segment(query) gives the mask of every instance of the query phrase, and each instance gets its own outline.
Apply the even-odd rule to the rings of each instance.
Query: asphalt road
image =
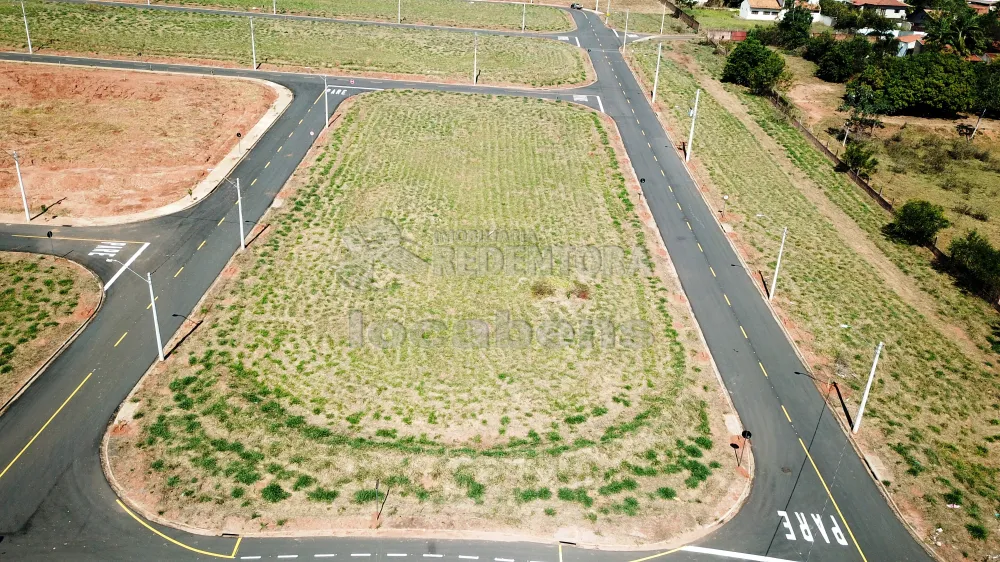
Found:
[[[0,418],[0,559],[136,560],[276,557],[377,559],[416,558],[559,561],[634,560],[660,553],[616,553],[549,544],[379,539],[243,539],[201,536],[140,521],[118,504],[101,470],[98,452],[101,438],[117,407],[156,358],[146,282],[127,270],[114,279],[121,266],[94,252],[99,242],[113,240],[127,242],[113,258],[125,262],[142,249],[130,267],[141,276],[151,272],[164,341],[179,328],[239,247],[234,189],[222,185],[200,203],[174,215],[117,227],[57,228],[7,224],[0,227],[0,249],[59,254],[84,264],[109,283],[105,303],[90,325]],[[889,508],[754,285],[692,181],[619,53],[620,38],[589,12],[572,12],[579,28],[571,37],[590,52],[599,82],[578,90],[544,91],[360,79],[330,78],[330,111],[346,97],[373,88],[405,88],[555,98],[584,103],[609,114],[616,121],[650,207],[727,388],[746,427],[752,431],[757,476],[748,501],[733,519],[692,546],[656,557],[665,560],[721,560],[902,561],[931,559]],[[253,77],[271,80],[292,89],[294,102],[229,176],[241,179],[248,238],[264,226],[257,223],[323,127],[322,78],[298,74],[3,53],[0,59]]]

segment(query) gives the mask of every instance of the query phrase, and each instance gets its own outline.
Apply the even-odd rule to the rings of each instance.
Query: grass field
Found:
[[[33,2],[26,4],[34,48],[41,52],[60,51],[139,58],[174,58],[221,61],[250,66],[251,58],[248,18],[86,5]],[[471,81],[473,62],[473,35],[459,32],[397,29],[347,24],[256,19],[255,26],[257,61],[267,66],[302,68],[333,72],[412,76],[441,81]],[[519,37],[483,36],[478,38],[480,83],[544,86],[575,84],[586,80],[588,64],[579,49],[557,41]],[[24,49],[24,33],[19,6],[7,4],[0,6],[0,47]]]
[[[400,4],[402,23],[444,26],[521,31],[522,7],[518,4],[482,2],[467,2],[456,0],[404,0]],[[279,14],[302,14],[345,19],[397,22],[397,0],[277,0],[276,7]],[[550,6],[536,6],[528,4],[525,14],[525,31],[542,32],[570,31],[574,28],[571,18],[564,12]],[[161,3],[213,7],[272,13],[272,3],[267,0],[168,0]]]
[[[694,154],[716,194],[727,193],[735,230],[753,269],[771,270],[782,226],[790,227],[782,269],[783,285],[776,298],[821,380],[840,380],[843,388],[853,389],[847,399],[854,407],[876,343],[884,340],[886,347],[866,415],[869,425],[861,433],[862,444],[885,460],[892,474],[886,485],[913,524],[929,537],[938,526],[945,530],[939,538],[950,546],[939,550],[947,559],[960,559],[964,550],[973,558],[997,550],[996,512],[1000,512],[1000,444],[1000,403],[995,366],[976,352],[964,353],[955,340],[963,335],[949,326],[935,326],[886,285],[872,264],[842,241],[836,227],[805,196],[739,119],[703,91],[698,124],[701,136],[714,142],[695,141]],[[861,226],[890,261],[915,279],[921,289],[934,298],[938,314],[962,327],[964,319],[985,312],[978,302],[961,295],[929,268],[929,260],[917,250],[885,242],[878,230],[889,218],[833,170],[832,166],[762,100],[730,88],[751,113],[751,118],[773,138],[798,170],[820,187],[827,197]],[[687,130],[686,108],[697,84],[691,74],[670,61],[666,69],[674,79],[660,85],[666,119],[679,130]],[[705,47],[678,46],[716,72],[722,63]],[[641,70],[651,76],[656,52],[644,45],[635,51]],[[946,504],[962,504],[962,510],[948,509]]]
[[[79,267],[61,260],[56,262],[53,258],[13,253],[0,253],[0,347],[0,405],[4,404],[41,365],[82,323],[91,313],[99,300],[100,288],[95,279]]]
[[[684,10],[698,21],[702,30],[710,29],[729,30],[747,30],[759,25],[764,26],[769,25],[769,22],[750,20],[746,20],[738,18],[739,12],[737,9],[692,8]]]
[[[692,33],[691,29],[668,13],[663,19],[663,4],[657,0],[612,0],[611,5],[612,14],[609,25],[621,31],[625,30],[626,11],[628,11],[628,25],[629,33],[646,33],[659,34],[662,20],[664,34]],[[607,0],[602,3],[602,11],[606,10]]]
[[[509,529],[542,536],[565,524],[589,529],[614,542],[632,542],[627,533],[640,529],[649,541],[710,520],[735,480],[730,478],[720,393],[679,302],[679,288],[671,278],[635,274],[584,276],[561,270],[472,275],[435,269],[454,232],[530,233],[528,245],[538,248],[585,244],[624,248],[624,256],[647,263],[645,239],[604,128],[594,112],[575,106],[525,99],[389,91],[362,97],[346,114],[305,184],[272,221],[274,235],[240,262],[241,273],[209,299],[206,327],[185,346],[188,356],[144,384],[136,399],[142,432],[113,445],[117,475],[134,473],[161,498],[155,508],[175,519],[216,521],[231,513],[245,517],[246,525],[319,517],[338,526],[364,526],[376,480],[393,486],[386,525],[412,528]],[[389,219],[401,229],[400,247],[432,264],[429,273],[375,265],[373,285],[355,284],[352,273],[367,263],[352,249],[376,218]],[[537,326],[565,320],[577,331],[559,330],[560,345],[546,345],[540,336],[524,347],[477,343],[478,332],[466,320],[483,320],[493,337],[502,338],[505,314]],[[587,319],[621,325],[633,320],[647,323],[653,345],[585,345]],[[407,339],[389,345],[375,344],[403,333],[390,320],[407,327]],[[495,243],[513,261],[511,243]],[[351,327],[355,315],[363,315],[364,329]],[[225,507],[210,515],[203,502]],[[440,323],[416,333],[421,321]]]

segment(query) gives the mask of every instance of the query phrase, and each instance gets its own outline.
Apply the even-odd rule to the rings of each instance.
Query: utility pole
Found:
[[[623,56],[626,52],[627,40],[628,31],[629,17],[630,12],[628,9],[626,12],[626,20],[624,33],[623,38],[623,45],[622,50]]]
[[[970,136],[969,141],[971,143],[975,136],[981,123],[981,121],[985,114],[986,110],[985,107],[983,111],[977,120],[976,126],[975,126],[974,130]]]
[[[686,149],[685,162],[689,162],[693,146],[693,140],[695,129],[695,124],[697,116],[699,99],[700,97],[700,89],[696,89],[696,97],[694,107],[691,112],[692,121],[690,129],[688,143]]]
[[[21,0],[22,15],[24,23],[27,41],[28,46],[29,54],[33,54],[33,51],[30,37],[30,33],[23,0]]]
[[[22,177],[19,166],[19,157],[16,151],[11,153],[15,163],[15,167],[21,194],[22,201],[26,218],[26,222],[30,222],[31,219],[24,189]]]
[[[772,300],[775,293],[776,285],[785,243],[788,228],[784,227],[783,233],[776,265],[768,297],[769,302]]]
[[[401,24],[401,0],[397,0],[397,24]]]
[[[879,342],[875,354],[869,377],[854,425],[851,431],[855,434],[858,432],[864,412],[866,404],[876,371],[877,364],[879,359],[880,353],[883,348],[883,342]]]
[[[599,14],[599,1],[601,0],[596,0],[595,5],[595,12],[598,12],[598,16]]]
[[[665,20],[665,4],[662,4],[661,21],[660,32],[658,34],[663,35],[664,24]]]
[[[474,56],[473,81],[473,85],[476,85],[477,81],[478,59],[478,34],[474,32]]]
[[[526,22],[526,7],[527,3],[526,2],[522,2],[522,34],[525,30]]]
[[[256,70],[257,68],[256,60],[255,41],[253,20],[252,16],[249,18],[250,22],[251,43],[252,47],[252,69]]]
[[[611,10],[612,0],[608,0],[607,5],[606,21],[605,22],[608,27],[611,27],[611,23],[610,19],[611,15]]]
[[[275,15],[276,15],[276,0],[272,0],[272,14]]]
[[[245,240],[243,216],[242,201],[240,185],[240,180],[238,177],[236,181],[237,198],[239,221],[240,241],[241,251],[245,249]]]
[[[654,112],[655,110],[655,102],[656,94],[658,87],[658,79],[660,67],[661,54],[662,48],[662,42],[658,44],[656,69],[655,74],[651,102],[654,106]]]
[[[327,77],[324,74],[324,105],[325,109],[324,116],[325,116],[324,129],[328,128],[329,120],[328,93]]]
[[[849,130],[847,125],[845,122],[844,133],[844,137],[842,143],[842,147],[846,149],[846,143],[848,138],[848,134]]]
[[[149,290],[151,302],[151,306],[158,353],[159,359],[162,363],[164,360],[163,349],[160,332],[158,325],[157,313],[153,288],[151,280],[151,274],[147,271],[147,282]]]

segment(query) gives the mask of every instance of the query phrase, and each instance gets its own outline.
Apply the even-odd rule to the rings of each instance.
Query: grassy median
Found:
[[[80,267],[62,260],[57,261],[50,257],[13,253],[0,253],[0,347],[0,405],[4,404],[60,345],[90,316],[99,301],[100,289],[95,279]]]
[[[250,66],[251,60],[249,18],[91,5],[32,2],[26,4],[35,52],[66,52],[143,59],[147,58],[215,61]],[[257,61],[266,67],[297,68],[348,73],[361,73],[462,82],[471,81],[473,62],[473,35],[463,32],[416,30],[321,22],[281,21],[257,18],[254,22]],[[484,35],[478,38],[479,83],[549,86],[576,84],[586,80],[589,66],[580,49],[554,40]],[[19,6],[8,4],[0,6],[0,46],[10,49],[25,49],[24,31]]]
[[[403,24],[413,24],[520,31],[522,22],[522,5],[513,3],[473,2],[453,0],[402,0],[398,5],[397,0],[278,0],[273,4],[267,0],[166,0],[158,3],[245,10],[270,13],[274,7],[279,14],[301,14],[344,19],[367,20],[396,23],[399,8]],[[575,27],[568,14],[553,7],[529,4],[524,12],[525,30],[532,32],[551,32],[570,31]]]
[[[857,405],[877,341],[886,343],[860,439],[864,447],[886,461],[889,475],[884,482],[910,521],[929,538],[939,526],[945,531],[935,539],[957,546],[940,551],[948,558],[957,558],[962,551],[981,556],[997,546],[996,513],[1000,512],[1000,396],[996,392],[998,375],[994,364],[976,347],[962,342],[968,337],[961,329],[969,318],[983,313],[986,307],[959,292],[931,269],[929,257],[918,250],[885,242],[879,230],[890,218],[854,187],[761,99],[715,83],[720,93],[749,114],[744,123],[709,93],[702,91],[694,153],[700,175],[715,196],[729,195],[728,215],[752,269],[772,271],[783,226],[790,228],[776,302],[821,381],[840,381],[852,409]],[[673,79],[659,82],[663,114],[673,129],[686,131],[690,122],[686,112],[697,88],[714,79],[704,76],[700,82],[668,56],[660,69]],[[859,253],[857,241],[846,241],[847,225],[832,222],[836,213],[821,210],[804,192],[806,182],[813,182],[822,195],[859,225],[881,256]],[[904,287],[887,285],[880,265],[910,275],[918,288],[914,296]],[[704,62],[711,73],[720,64],[706,48],[684,45],[681,58]],[[655,47],[639,44],[634,52],[641,72],[651,78],[656,56]],[[775,155],[747,127],[760,126],[779,152]],[[931,301],[924,314],[915,309],[925,298]]]
[[[594,112],[567,103],[433,93],[387,92],[363,96],[344,116],[305,184],[272,220],[272,236],[239,262],[240,274],[209,298],[206,325],[182,349],[187,354],[147,381],[135,399],[142,431],[113,444],[115,473],[155,492],[157,510],[174,519],[215,521],[237,513],[248,527],[298,524],[318,517],[337,526],[363,526],[378,497],[390,487],[385,526],[513,531],[541,535],[567,524],[591,529],[612,542],[633,542],[628,529],[642,528],[647,540],[657,540],[712,519],[733,487],[721,395],[683,306],[678,286],[651,254],[604,126]]]

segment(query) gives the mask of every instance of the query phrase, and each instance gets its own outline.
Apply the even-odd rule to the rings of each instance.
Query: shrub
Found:
[[[971,290],[980,294],[991,301],[995,301],[1000,295],[1000,253],[991,245],[987,239],[974,230],[968,233],[963,237],[955,238],[948,247],[951,254],[950,264],[953,273],[960,282]]]
[[[926,201],[918,200],[910,200],[896,211],[894,221],[886,225],[885,232],[892,238],[912,244],[919,245],[926,245],[932,243],[940,230],[949,226],[950,222],[944,215],[944,207]]]
[[[362,489],[355,492],[353,498],[353,502],[357,504],[363,504],[382,500],[385,496],[383,491],[372,489]]]
[[[551,296],[555,293],[555,288],[549,280],[545,279],[540,279],[531,284],[531,291],[532,295],[539,298]]]
[[[560,500],[580,503],[589,509],[593,504],[593,499],[588,494],[585,488],[578,488],[574,489],[565,487],[558,489],[557,496]]]
[[[983,526],[979,524],[966,524],[966,528],[970,535],[973,539],[985,541],[989,534],[987,529]]]
[[[270,484],[261,491],[262,498],[271,503],[276,503],[285,499],[291,496],[291,494],[287,492],[276,482]]]
[[[810,36],[812,21],[812,16],[810,11],[797,4],[793,4],[791,8],[787,10],[782,18],[776,25],[778,36],[778,44],[787,49],[795,49],[800,47],[806,43]]]
[[[722,81],[747,86],[753,93],[764,94],[772,92],[783,78],[785,73],[785,66],[784,59],[778,54],[770,50],[755,38],[748,38],[737,46],[727,58],[722,77]]]
[[[668,487],[662,487],[658,488],[656,492],[657,496],[663,499],[668,500],[674,499],[677,495],[676,491],[672,488]]]
[[[339,492],[336,490],[330,490],[320,487],[318,487],[307,494],[307,498],[312,501],[316,501],[329,503],[335,500],[339,496]]]
[[[876,170],[879,162],[874,156],[875,150],[864,143],[858,142],[849,142],[846,150],[841,157],[842,165],[841,171],[852,171],[860,177],[864,179],[869,179]]]
[[[298,491],[308,487],[315,483],[315,478],[308,475],[300,475],[295,482],[293,486],[293,491]]]

